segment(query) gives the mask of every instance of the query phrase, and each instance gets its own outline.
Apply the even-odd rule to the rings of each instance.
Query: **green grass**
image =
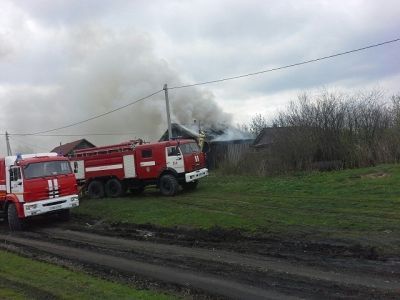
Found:
[[[292,235],[305,235],[311,237],[329,237],[354,239],[358,242],[375,243],[379,246],[400,247],[400,165],[383,165],[378,167],[331,172],[304,174],[282,177],[264,177],[226,176],[216,173],[201,181],[197,190],[190,193],[183,193],[171,198],[162,197],[154,190],[146,190],[145,195],[115,199],[84,200],[74,213],[87,215],[110,222],[116,222],[142,224],[149,223],[165,227],[178,226],[208,229],[214,226],[225,228],[238,228],[250,232]]]
[[[143,290],[136,290],[126,285],[119,284],[104,280],[81,273],[70,271],[64,268],[41,262],[36,261],[7,252],[0,250],[0,299],[150,299],[173,299],[173,297],[164,294]]]

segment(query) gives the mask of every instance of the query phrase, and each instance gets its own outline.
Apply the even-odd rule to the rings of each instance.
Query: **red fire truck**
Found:
[[[52,212],[57,213],[61,219],[65,220],[69,218],[69,209],[79,205],[77,183],[67,158],[58,156],[56,153],[40,153],[4,157],[6,158],[0,158],[0,213],[6,216],[11,230],[23,230],[25,218]]]
[[[196,142],[192,140],[175,140],[152,143],[144,143],[140,140],[133,140],[119,144],[78,150],[70,157],[71,165],[79,184],[84,187],[91,198],[112,197],[118,197],[124,195],[128,189],[133,193],[141,193],[146,185],[156,185],[164,196],[172,196],[177,193],[180,185],[185,189],[195,189],[198,183],[198,179],[208,175],[208,170],[205,166],[205,157]]]

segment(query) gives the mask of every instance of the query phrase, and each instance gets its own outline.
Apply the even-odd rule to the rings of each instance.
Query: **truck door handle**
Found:
[[[22,182],[18,182],[18,185],[22,185]]]

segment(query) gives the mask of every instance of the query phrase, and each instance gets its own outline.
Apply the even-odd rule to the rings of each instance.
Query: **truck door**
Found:
[[[23,184],[23,180],[21,175],[21,171],[20,167],[16,166],[12,166],[9,171],[10,173],[10,192],[16,195],[19,201],[20,202],[24,202],[24,196],[23,191],[24,193]]]
[[[77,180],[81,180],[85,179],[85,170],[84,161],[83,160],[79,161],[70,161],[71,167],[74,173]]]
[[[184,160],[182,155],[180,152],[179,148],[175,146],[170,146],[172,147],[166,147],[166,156],[167,168],[171,168],[175,170],[177,173],[181,173],[185,172],[184,164]]]
[[[154,154],[155,149],[148,147],[150,148],[144,148],[138,149],[136,150],[139,157],[138,162],[138,171],[137,169],[140,178],[145,179],[156,178],[158,173],[157,172],[157,166],[155,156],[155,152]]]

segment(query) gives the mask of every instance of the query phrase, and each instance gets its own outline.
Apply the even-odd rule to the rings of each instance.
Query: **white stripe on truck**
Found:
[[[142,167],[151,166],[155,166],[155,161],[149,161],[147,162],[141,162],[140,165]]]
[[[50,178],[48,181],[48,188],[49,194],[49,198],[54,198],[53,195],[53,182]]]
[[[113,165],[102,166],[94,167],[88,167],[85,169],[87,173],[88,172],[98,171],[111,170],[124,168],[122,164],[115,164]]]

